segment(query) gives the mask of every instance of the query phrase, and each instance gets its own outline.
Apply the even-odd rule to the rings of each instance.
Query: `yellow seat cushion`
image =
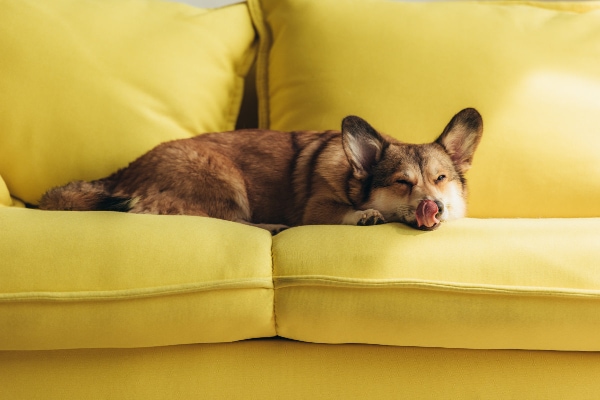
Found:
[[[600,312],[600,270],[597,263],[600,258],[600,218],[584,219],[466,219],[450,223],[433,232],[420,232],[400,224],[392,224],[370,227],[298,227],[275,236],[273,246],[276,321],[278,335],[297,340],[326,343],[365,343],[386,345],[491,349],[527,349],[600,351]]]
[[[176,3],[153,0],[4,0],[0,5],[0,154],[0,173],[12,195],[34,204],[48,188],[76,179],[94,179],[110,174],[161,142],[207,132],[233,129],[241,102],[244,80],[255,54],[255,34],[245,3],[210,11]]]
[[[376,128],[404,141],[422,143],[434,140],[455,113],[466,107],[476,107],[485,121],[483,138],[468,176],[470,183],[469,216],[476,217],[600,217],[600,169],[597,162],[600,145],[600,46],[600,1],[546,3],[512,1],[500,2],[397,2],[378,0],[248,0],[261,40],[258,63],[258,91],[262,127],[283,130],[308,129],[338,129],[343,116],[354,114],[364,117]]]
[[[0,277],[0,350],[15,350],[124,347],[143,347],[192,343],[226,342],[274,335],[271,247],[271,236],[267,231],[235,223],[201,217],[140,215],[102,212],[53,212],[4,207],[0,209]]]

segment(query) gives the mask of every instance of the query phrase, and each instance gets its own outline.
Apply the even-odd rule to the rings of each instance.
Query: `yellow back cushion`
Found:
[[[378,129],[404,141],[422,143],[434,140],[456,112],[465,107],[476,107],[484,118],[484,135],[468,177],[470,184],[469,215],[473,217],[600,217],[600,159],[600,2],[537,3],[533,2],[395,2],[380,0],[249,0],[250,10],[261,37],[258,65],[258,88],[261,126],[281,130],[338,128],[343,117],[351,113],[364,117]]]
[[[152,0],[4,0],[0,4],[0,173],[12,195],[34,204],[48,188],[76,179],[93,179],[108,175],[161,142],[207,132],[233,129],[241,101],[244,77],[253,60],[255,35],[246,5],[241,4],[214,10],[204,10],[181,4]]]

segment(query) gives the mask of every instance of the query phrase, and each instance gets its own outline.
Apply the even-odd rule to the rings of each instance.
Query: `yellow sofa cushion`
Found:
[[[368,227],[298,227],[275,236],[273,246],[276,321],[278,335],[297,340],[326,343],[364,343],[388,345],[488,349],[530,349],[600,351],[600,312],[600,270],[597,265],[600,258],[600,218],[584,219],[466,219],[453,222],[433,232],[422,232],[397,224]]]
[[[361,115],[382,131],[408,142],[429,142],[436,138],[453,115],[462,108],[475,107],[483,114],[484,135],[468,177],[470,184],[470,217],[599,217],[600,183],[597,152],[600,147],[600,46],[600,1],[544,3],[511,1],[501,2],[398,2],[379,0],[249,0],[251,13],[261,38],[258,63],[258,91],[262,127],[282,130],[339,128],[341,119],[348,114]]]
[[[245,75],[255,56],[255,34],[245,3],[210,11],[180,4],[153,0],[5,0],[0,3],[0,162],[0,173],[12,195],[34,204],[48,188],[76,179],[93,179],[107,175],[122,167],[160,142],[207,132],[233,129],[241,100]]]
[[[4,207],[0,209],[0,302],[0,350],[34,350],[77,348],[140,347],[194,343],[223,342],[274,335],[271,247],[271,236],[267,231],[235,223],[206,218],[179,216],[157,216],[99,212],[95,213],[53,212]]]

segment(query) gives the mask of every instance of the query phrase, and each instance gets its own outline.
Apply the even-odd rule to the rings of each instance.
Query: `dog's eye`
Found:
[[[440,174],[436,180],[437,182],[441,182],[445,180],[446,179],[446,175],[442,175],[444,174],[441,175]]]
[[[402,180],[397,180],[396,183],[410,187],[414,186],[413,185],[412,183],[406,180],[400,179]]]

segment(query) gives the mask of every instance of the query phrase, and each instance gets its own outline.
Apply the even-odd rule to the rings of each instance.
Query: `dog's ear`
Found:
[[[385,140],[371,125],[361,118],[356,116],[348,116],[342,120],[342,144],[347,158],[353,169],[354,177],[358,179],[365,179],[371,172],[373,166],[380,160],[384,146]]]
[[[454,116],[444,130],[436,142],[442,146],[450,156],[455,165],[461,173],[465,173],[471,166],[473,155],[481,139],[483,128],[483,123],[482,118],[479,112],[473,108],[465,108]]]

